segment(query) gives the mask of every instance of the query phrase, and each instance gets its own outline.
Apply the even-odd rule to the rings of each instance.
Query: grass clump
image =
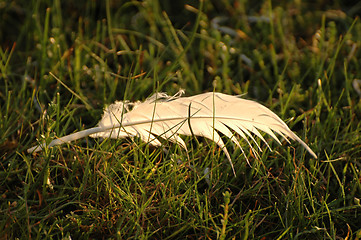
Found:
[[[194,238],[229,239],[357,239],[361,237],[360,199],[361,195],[360,171],[361,141],[360,68],[361,24],[358,18],[361,5],[336,1],[331,4],[281,1],[233,1],[180,2],[174,5],[164,1],[132,1],[121,4],[117,1],[89,2],[33,1],[6,1],[0,4],[0,159],[0,239],[86,239],[128,238],[177,239]],[[246,98],[257,100],[273,110],[317,153],[319,160],[312,159],[299,145],[289,146],[270,143],[274,151],[265,149],[257,160],[252,151],[247,151],[250,167],[239,149],[231,153],[237,176],[233,175],[222,152],[207,141],[186,139],[189,149],[189,156],[177,146],[166,144],[163,149],[153,148],[137,139],[105,140],[82,139],[68,145],[46,149],[35,156],[24,151],[39,141],[45,141],[93,126],[100,120],[103,106],[118,100],[143,100],[156,90],[175,94],[182,87],[188,95],[214,90],[230,94],[246,94]],[[248,150],[247,143],[240,143]]]

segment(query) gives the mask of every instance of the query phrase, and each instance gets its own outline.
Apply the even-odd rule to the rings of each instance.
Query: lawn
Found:
[[[5,0],[0,3],[0,239],[361,239],[361,20],[361,4],[357,1],[279,1],[265,0],[177,1],[173,4],[166,0],[112,1]],[[262,151],[254,152],[245,140],[239,139],[246,156],[228,141],[227,146],[235,168],[235,175],[223,151],[211,141],[200,137],[183,137],[189,151],[163,140],[163,147],[154,147],[137,138],[109,139],[85,138],[32,154],[25,151],[41,142],[49,143],[52,139],[95,126],[101,118],[105,107],[117,100],[143,101],[156,92],[176,93],[183,88],[186,96],[215,91],[235,95],[259,102],[273,111],[316,153],[318,159],[314,158],[297,142],[279,144],[268,135],[264,135],[272,150],[260,139],[255,137]]]

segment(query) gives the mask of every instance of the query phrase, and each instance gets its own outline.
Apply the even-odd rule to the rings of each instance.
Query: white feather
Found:
[[[233,142],[244,152],[235,135],[238,135],[246,140],[252,150],[254,150],[247,136],[255,142],[258,148],[261,150],[251,133],[260,138],[269,147],[267,143],[258,130],[260,130],[268,134],[280,144],[281,143],[274,132],[285,138],[288,142],[287,137],[298,142],[315,158],[317,158],[316,154],[295,134],[291,131],[285,123],[275,114],[269,109],[254,101],[242,99],[238,96],[233,96],[214,92],[210,92],[189,97],[180,97],[181,92],[172,97],[162,93],[155,94],[141,103],[116,102],[105,109],[103,116],[97,127],[92,128],[71,134],[52,141],[48,146],[49,147],[72,141],[88,136],[106,138],[120,138],[137,136],[146,142],[159,147],[162,143],[157,139],[162,138],[178,144],[187,150],[185,142],[178,135],[199,136],[207,138],[213,141],[223,150],[232,166],[233,166],[229,153],[219,133],[229,138]],[[37,152],[46,146],[43,144],[28,149],[28,152]],[[130,111],[129,107],[133,107]]]

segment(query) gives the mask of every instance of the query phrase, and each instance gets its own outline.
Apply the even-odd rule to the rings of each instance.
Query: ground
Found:
[[[270,1],[178,1],[174,4],[164,0],[144,1],[87,1],[5,0],[0,3],[0,214],[0,238],[5,239],[221,239],[359,239],[361,235],[361,164],[361,101],[361,40],[360,3],[356,1]],[[103,108],[117,100],[142,101],[155,92],[176,93],[184,88],[187,96],[214,91],[236,95],[259,102],[274,111],[318,155],[316,160],[296,142],[278,144],[265,134],[272,151],[259,139],[255,139],[262,150],[255,153],[244,140],[239,139],[249,162],[239,149],[227,143],[236,173],[235,177],[224,153],[214,144],[202,138],[184,137],[189,153],[174,144],[165,142],[162,148],[152,147],[136,138],[106,140],[87,138],[31,154],[25,151],[39,142],[49,142],[54,138],[95,126],[102,116]]]

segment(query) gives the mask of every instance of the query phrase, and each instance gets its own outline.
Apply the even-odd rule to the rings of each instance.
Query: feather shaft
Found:
[[[96,133],[103,130],[99,127],[94,127],[89,129],[88,129],[73,133],[57,139],[52,140],[48,145],[48,147],[50,147],[77,140],[88,136],[94,133]],[[41,151],[46,145],[46,143],[45,143],[38,145],[28,149],[27,151],[28,153]]]

